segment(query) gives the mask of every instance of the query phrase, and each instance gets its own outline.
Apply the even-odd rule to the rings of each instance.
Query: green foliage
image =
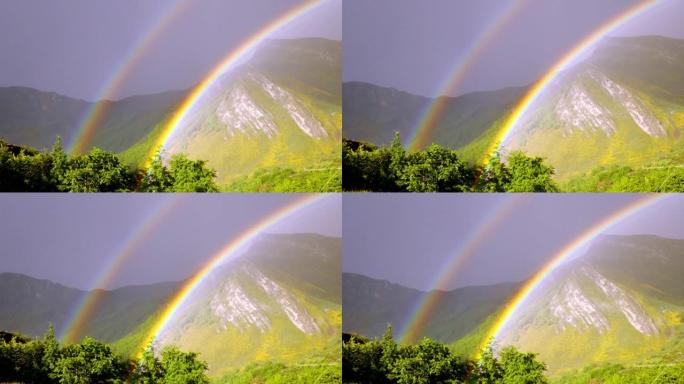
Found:
[[[315,364],[308,364],[288,366],[280,363],[269,362],[261,364],[253,364],[233,373],[231,373],[215,381],[216,384],[306,384],[312,383],[323,384],[333,384],[340,383],[342,379],[341,374],[341,368],[339,363],[323,364],[319,365]]]
[[[536,360],[536,354],[532,353],[524,353],[519,351],[513,347],[506,347],[500,353],[499,357],[503,375],[502,382],[505,384],[544,384],[548,382],[544,374],[546,370],[546,365],[542,362]]]
[[[280,167],[259,170],[249,175],[239,178],[227,187],[225,191],[236,192],[336,192],[341,191],[342,181],[342,172],[338,165],[328,164],[324,163],[309,169],[301,170],[297,170],[290,168],[278,168]]]
[[[504,348],[497,357],[491,343],[483,352],[479,361],[473,362],[455,355],[447,346],[426,337],[417,344],[409,345],[398,345],[393,338],[390,326],[381,340],[369,340],[351,334],[343,344],[343,381],[351,383],[387,383],[410,384],[447,383],[473,383],[542,384],[548,382],[544,374],[546,367],[544,363],[538,361],[535,354],[518,352],[514,347]]]
[[[216,176],[215,171],[207,167],[203,160],[191,160],[181,154],[173,156],[167,165],[163,164],[161,156],[157,155],[148,170],[134,170],[125,165],[115,154],[96,148],[87,153],[69,157],[63,149],[61,140],[58,136],[51,150],[42,152],[27,148],[14,146],[0,141],[0,191],[46,192],[50,191],[77,192],[115,192],[134,191],[157,192],[215,192],[219,190],[214,181]]]
[[[558,188],[552,178],[554,171],[553,167],[545,165],[541,157],[528,157],[521,151],[514,151],[507,157],[507,164],[510,175],[510,183],[505,189],[509,192],[558,192]]]
[[[499,154],[495,154],[486,167],[473,166],[463,161],[457,151],[434,144],[422,151],[408,153],[403,149],[398,132],[389,147],[377,147],[369,144],[345,140],[343,144],[343,189],[350,191],[369,191],[444,192],[555,192],[559,190],[552,178],[554,171],[553,167],[545,164],[543,159],[538,157],[529,157],[521,152],[513,152],[504,164]]]
[[[206,374],[207,364],[199,359],[196,353],[181,351],[174,347],[167,347],[162,351],[160,359],[156,357],[152,349],[147,350],[140,361],[128,361],[114,353],[108,345],[89,337],[76,344],[60,345],[55,337],[54,329],[51,325],[48,331],[42,339],[33,340],[17,335],[8,340],[4,339],[0,340],[0,382],[46,383],[75,384],[106,383],[110,384],[127,382],[153,384],[175,384],[179,383],[200,384],[208,384],[209,380]]]
[[[120,162],[116,155],[102,150],[98,148],[94,148],[87,154],[77,156],[69,160],[65,171],[59,182],[58,188],[63,191],[78,192],[119,192],[129,190],[131,185],[134,185],[135,180],[134,176],[127,167]]]
[[[641,168],[615,165],[596,168],[584,175],[575,177],[563,185],[563,190],[571,192],[684,192],[684,167],[678,162],[670,160],[662,160]]]
[[[161,364],[165,374],[163,383],[168,384],[208,384],[209,380],[205,373],[208,368],[207,363],[199,359],[197,354],[193,352],[184,352],[175,347],[171,346],[166,348],[162,351]]]
[[[101,383],[123,382],[126,372],[126,367],[124,363],[112,353],[110,347],[90,337],[86,337],[80,344],[74,344],[68,345],[62,348],[56,360],[49,376],[62,384],[78,384]]]
[[[502,364],[496,359],[493,342],[490,342],[482,353],[479,361],[477,362],[475,370],[475,375],[478,379],[477,384],[491,384],[498,383],[503,379],[504,371]]]
[[[135,365],[131,378],[132,382],[144,384],[162,383],[167,384],[209,384],[209,379],[206,373],[208,369],[207,363],[199,359],[197,354],[193,352],[184,352],[173,346],[165,347],[161,353],[161,359],[156,356],[154,349],[151,345],[143,354],[140,360]]]
[[[554,381],[557,384],[583,384],[587,383],[598,384],[638,384],[642,383],[663,384],[680,384],[684,383],[684,363],[664,363],[641,365],[626,367],[622,365],[606,363],[601,365],[592,365],[575,372],[567,374]]]

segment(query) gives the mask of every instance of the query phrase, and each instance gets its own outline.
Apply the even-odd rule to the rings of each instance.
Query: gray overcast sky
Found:
[[[185,279],[237,235],[268,215],[298,198],[295,194],[226,194],[208,195],[196,194],[174,195],[114,194],[53,195],[49,194],[4,194],[0,200],[0,245],[0,272],[17,272],[88,290],[116,251],[130,236],[131,231],[167,199],[180,199],[177,205],[137,248],[111,287]],[[268,232],[291,233],[318,233],[341,237],[341,195],[331,194],[271,228]]]
[[[502,204],[513,203],[511,212],[477,250],[448,288],[523,280],[531,275],[558,250],[602,218],[642,196],[631,194],[534,194],[519,195],[497,194],[349,194],[344,196],[343,213],[343,272],[354,272],[424,290],[432,288],[437,276],[443,271],[447,261],[452,259],[458,247],[482,218],[492,214]],[[608,231],[615,234],[654,234],[674,238],[684,238],[684,196],[674,195],[644,210]]]
[[[0,86],[27,86],[89,100],[95,99],[102,87],[113,74],[120,60],[175,2],[170,0],[129,0],[107,1],[77,0],[2,0],[0,7]],[[151,93],[174,89],[186,88],[194,84],[226,55],[250,35],[303,0],[180,0],[190,3],[183,13],[176,18],[144,54],[138,66],[134,68],[117,99],[126,95]],[[274,38],[321,37],[341,40],[341,0],[329,0],[322,5],[277,33]]]
[[[507,6],[510,0],[432,0],[428,2],[421,0],[345,0],[343,10],[343,81],[364,81],[427,96],[435,96],[458,59],[496,15]],[[489,90],[530,84],[575,44],[605,21],[636,2],[636,0],[528,0],[521,11],[502,31],[480,58],[464,80],[458,94],[479,90]],[[680,22],[684,10],[684,1],[666,0],[663,5],[637,18],[615,31],[615,35],[661,35],[684,38],[684,23]]]

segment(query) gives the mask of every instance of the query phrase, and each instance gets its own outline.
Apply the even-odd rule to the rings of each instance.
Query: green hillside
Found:
[[[653,236],[605,236],[596,240],[585,254],[562,267],[546,280],[516,313],[498,341],[502,345],[512,344],[524,351],[536,351],[548,365],[550,372],[555,375],[581,368],[590,364],[619,363],[628,365],[643,364],[654,359],[661,361],[665,356],[670,362],[680,361],[683,356],[681,348],[684,329],[681,318],[684,314],[684,293],[680,277],[684,271],[684,240],[665,239]]]
[[[267,235],[257,240],[244,255],[213,271],[179,310],[158,340],[161,345],[179,345],[183,350],[197,351],[209,364],[211,375],[220,376],[253,363],[315,364],[339,362],[341,321],[340,284],[340,240],[314,235]]]

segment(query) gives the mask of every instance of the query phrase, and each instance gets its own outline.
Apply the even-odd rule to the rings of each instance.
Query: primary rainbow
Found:
[[[84,152],[91,142],[96,128],[102,120],[108,107],[133,69],[138,65],[144,54],[174,20],[183,13],[191,2],[190,0],[176,0],[174,4],[167,9],[136,43],[132,45],[128,53],[124,55],[109,79],[104,85],[94,103],[82,119],[77,132],[68,148],[71,154]]]
[[[468,237],[462,241],[454,256],[448,259],[442,271],[437,277],[436,282],[431,286],[433,287],[417,305],[405,326],[400,339],[405,343],[413,343],[417,341],[427,323],[430,316],[434,311],[449,285],[465,264],[474,254],[479,247],[486,239],[490,239],[493,232],[500,226],[522,199],[520,195],[507,198],[490,210],[488,215],[481,219],[478,226],[470,232]]]
[[[62,339],[65,342],[77,342],[77,337],[83,332],[86,322],[90,319],[102,298],[106,289],[120,272],[125,263],[135,251],[149,236],[167,216],[171,212],[177,207],[182,195],[175,194],[151,210],[147,217],[138,224],[130,233],[128,238],[114,254],[111,260],[96,279],[92,290],[82,299],[64,328]]]
[[[148,168],[158,151],[162,150],[166,145],[187,114],[189,113],[202,97],[221,76],[224,73],[254,48],[257,44],[295,19],[307,13],[325,2],[325,0],[307,0],[292,8],[288,11],[260,29],[249,37],[240,45],[232,51],[217,65],[208,74],[198,85],[194,87],[187,97],[183,100],[179,107],[164,127],[162,132],[152,146],[143,163],[143,168]]]
[[[524,284],[506,305],[501,313],[495,321],[493,326],[489,329],[481,343],[480,347],[476,353],[478,359],[480,353],[488,344],[491,339],[496,340],[509,321],[530,295],[555,269],[571,257],[576,251],[595,239],[606,230],[638,212],[668,197],[668,195],[658,194],[649,194],[627,205],[601,220],[585,231],[581,235],[571,242],[566,245],[551,257],[549,261],[541,268],[528,280]]]
[[[604,23],[587,36],[565,54],[539,79],[535,82],[523,97],[515,106],[513,110],[500,129],[481,160],[481,164],[486,165],[489,161],[492,155],[501,149],[509,138],[512,132],[525,113],[529,108],[538,98],[552,81],[577,58],[591,47],[604,36],[630,20],[646,12],[662,2],[662,0],[647,0],[636,4]]]
[[[136,359],[140,359],[145,350],[154,342],[184,302],[211,272],[218,266],[222,264],[231,256],[235,256],[236,252],[265,230],[294,213],[299,211],[324,198],[327,194],[307,194],[266,217],[234,238],[191,277],[167,304],[158,320],[152,327],[139,346]]]
[[[441,117],[447,104],[450,99],[448,95],[454,94],[467,74],[478,59],[489,47],[495,39],[521,9],[527,0],[515,0],[507,5],[482,31],[472,42],[471,46],[461,55],[453,66],[453,70],[447,76],[436,94],[440,95],[428,106],[415,127],[413,136],[409,141],[411,150],[419,150],[425,147],[435,126]]]

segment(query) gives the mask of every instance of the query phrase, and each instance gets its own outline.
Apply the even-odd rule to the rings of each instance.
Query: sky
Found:
[[[423,290],[433,289],[437,278],[449,262],[453,261],[459,247],[482,220],[493,220],[498,223],[446,288],[451,289],[464,286],[483,285],[524,280],[529,277],[559,250],[597,222],[629,203],[644,197],[637,194],[382,194],[349,194],[344,196],[343,213],[343,271],[357,273]],[[653,234],[665,237],[684,239],[684,197],[676,194],[641,211],[611,228],[605,233],[622,235],[637,234]]]
[[[431,0],[428,7],[423,0],[374,0],[345,0],[343,10],[343,81],[363,81],[394,88],[415,94],[433,97],[441,94],[442,87],[458,60],[474,43],[491,22],[511,4],[511,0]],[[460,85],[451,95],[531,84],[585,36],[601,24],[638,1],[634,0],[597,1],[593,0],[523,0],[523,6],[500,31],[479,57]],[[614,31],[614,36],[657,35],[684,38],[684,24],[680,21],[684,10],[684,2],[676,0],[664,0],[662,4]]]
[[[164,15],[178,5],[180,10],[158,34],[133,67],[122,88],[113,98],[187,88],[195,84],[230,52],[249,36],[304,0],[129,0],[107,1],[77,0],[52,1],[36,0],[2,0],[0,7],[0,86],[26,86],[91,101],[97,99],[130,50],[157,25]],[[319,37],[341,40],[341,0],[327,0],[312,11],[297,19],[272,36],[276,38]]]
[[[0,200],[0,225],[0,272],[20,273],[82,289],[92,289],[95,280],[110,263],[119,248],[132,238],[132,233],[142,222],[170,200],[174,200],[172,209],[143,239],[108,288],[165,281],[179,281],[190,276],[235,237],[262,219],[299,198],[296,194],[235,194],[210,195],[192,194],[148,195],[142,194],[83,194],[79,195],[23,194],[4,194]],[[337,237],[341,237],[341,195],[330,194],[267,229],[267,233],[316,233]]]

